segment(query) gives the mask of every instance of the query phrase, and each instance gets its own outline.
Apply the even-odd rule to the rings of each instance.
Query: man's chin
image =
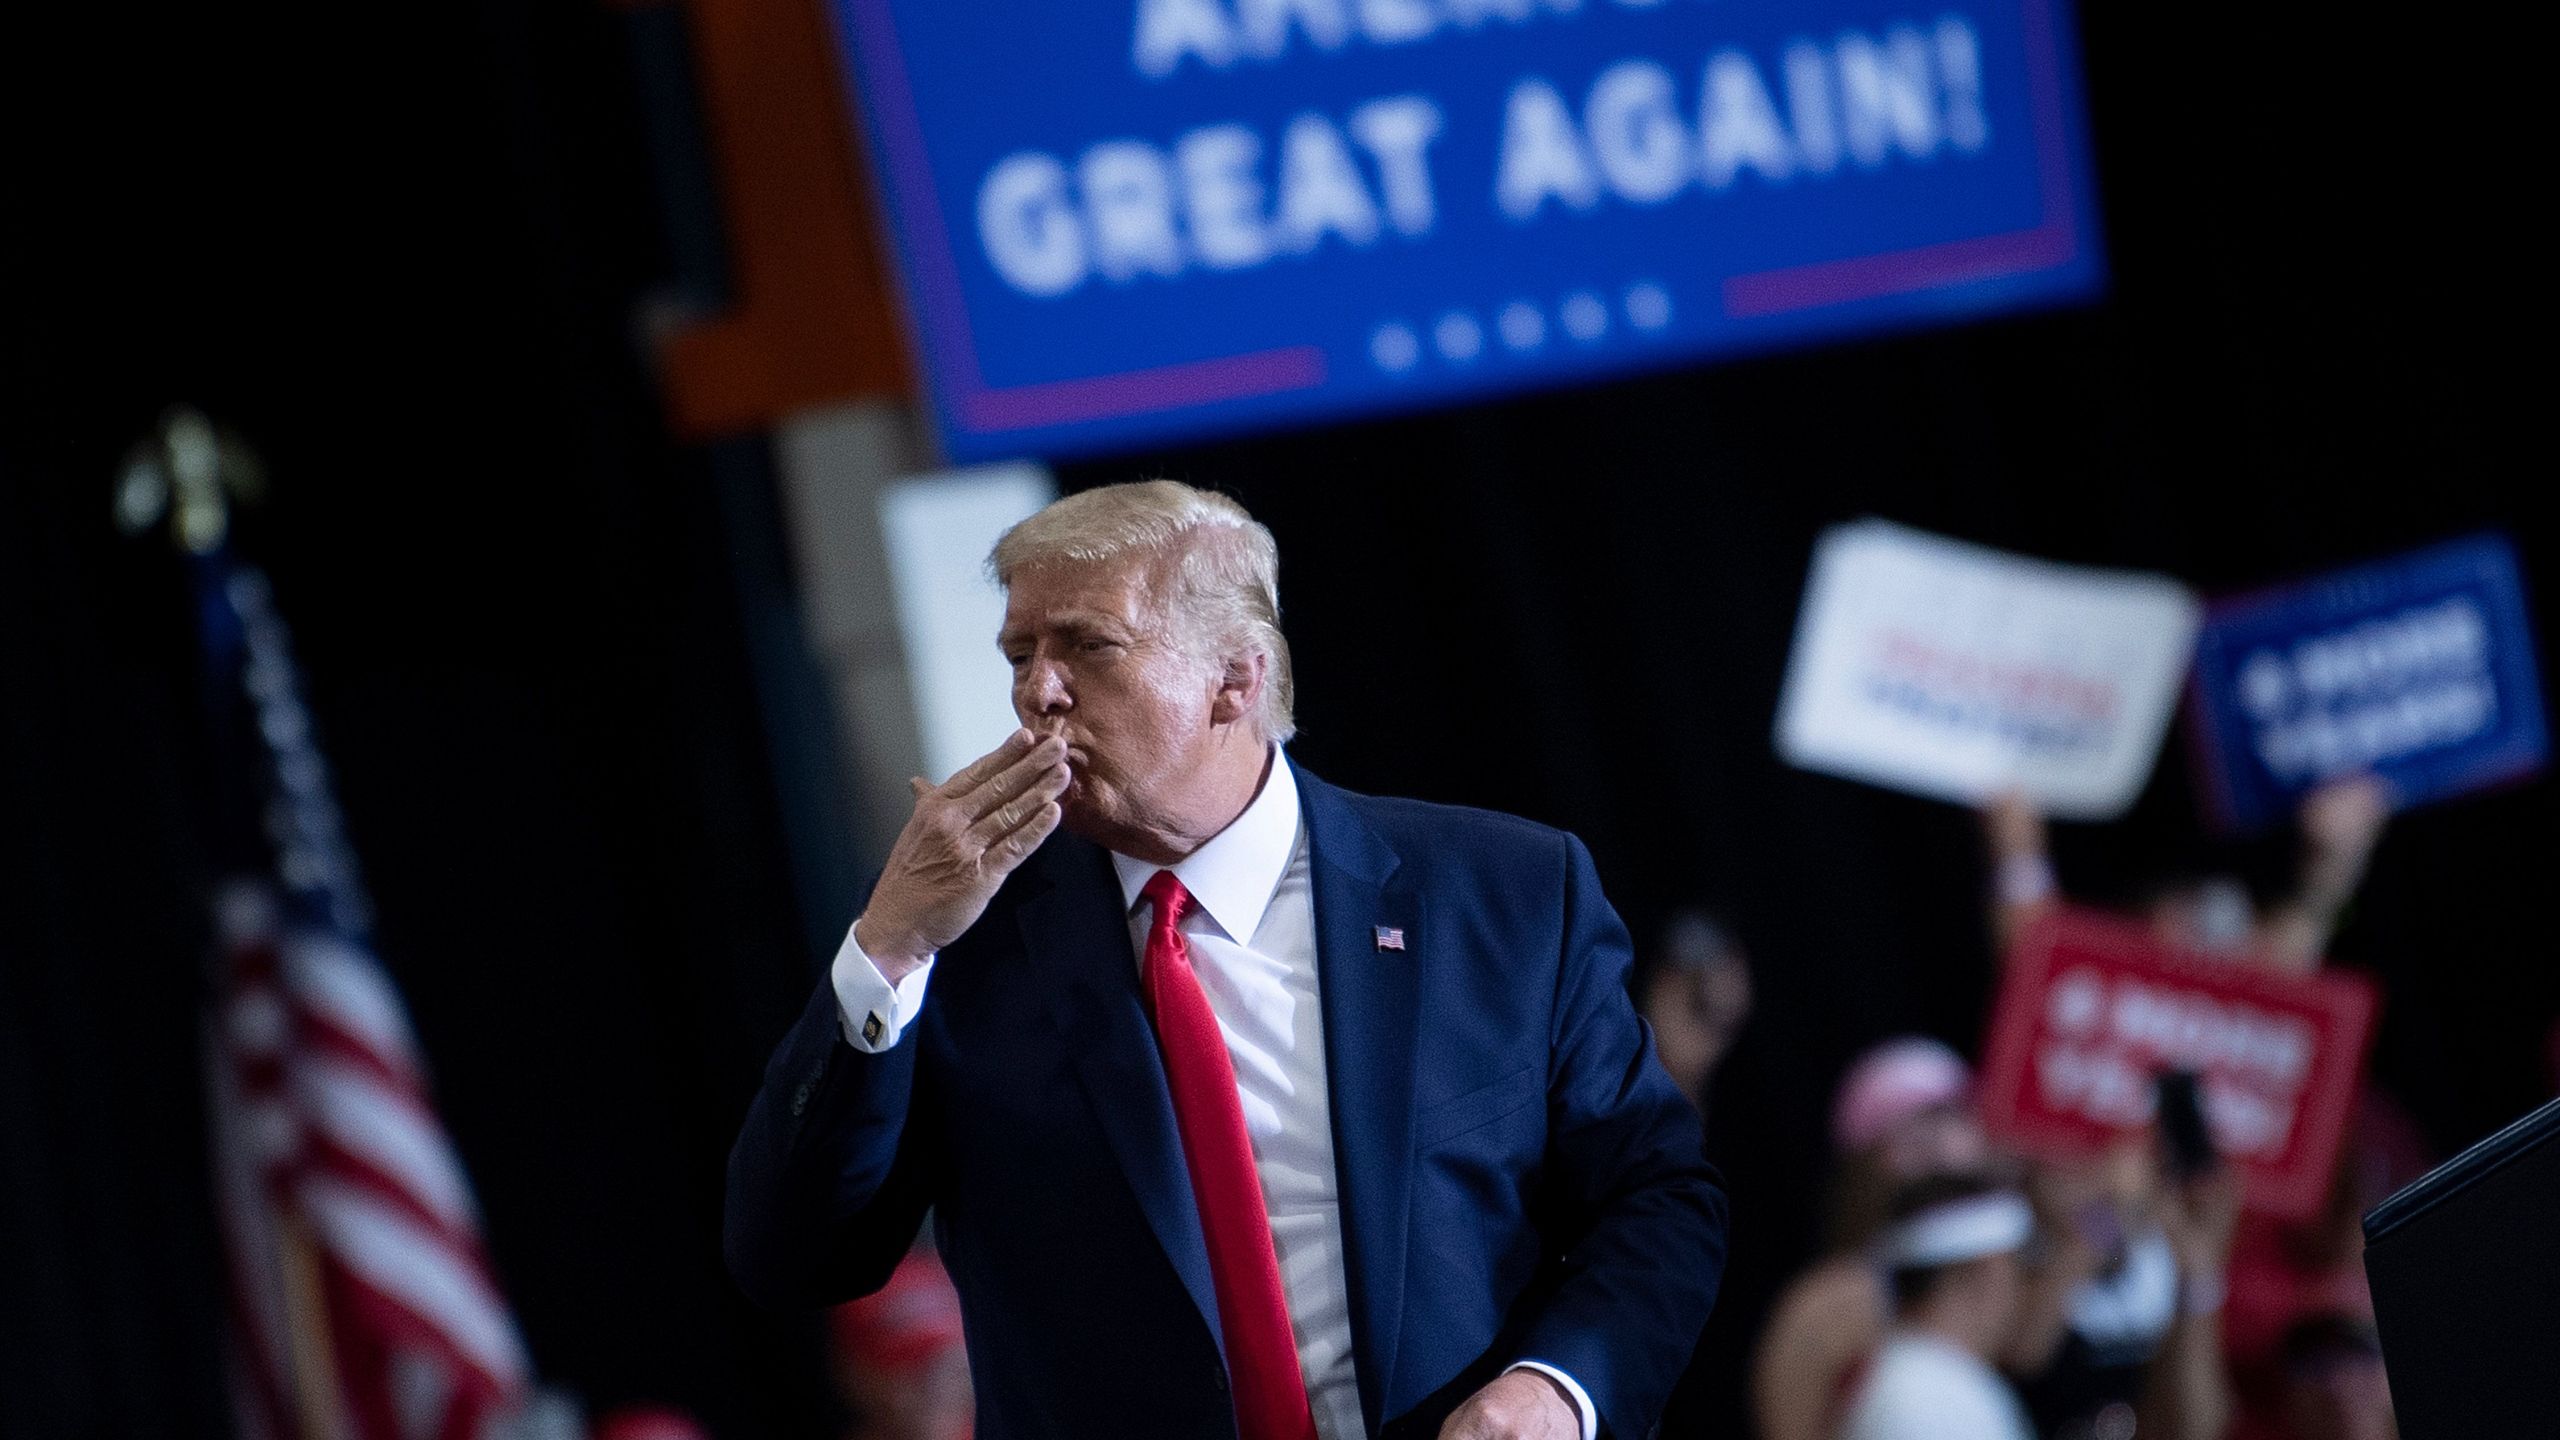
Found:
[[[1086,782],[1079,776],[1059,798],[1061,828],[1080,837],[1100,843],[1109,827],[1107,815],[1087,792]]]

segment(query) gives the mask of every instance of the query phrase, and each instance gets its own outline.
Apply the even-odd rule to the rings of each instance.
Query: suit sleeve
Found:
[[[1559,1256],[1560,1280],[1523,1338],[1518,1354],[1571,1374],[1595,1402],[1603,1435],[1639,1440],[1650,1433],[1695,1347],[1716,1296],[1726,1253],[1727,1203],[1718,1176],[1704,1160],[1697,1111],[1654,1060],[1651,1039],[1625,988],[1633,952],[1625,928],[1600,893],[1596,872],[1581,842],[1566,838],[1561,957],[1550,1047],[1548,1171],[1556,1202],[1550,1244]]]
[[[775,1050],[729,1157],[723,1247],[731,1275],[750,1298],[773,1309],[829,1304],[878,1290],[907,1251],[931,1201],[931,1177],[937,1168],[930,1127],[918,1123],[920,1035],[908,1034],[872,1054],[848,1044],[844,1011],[832,979],[824,980]]]

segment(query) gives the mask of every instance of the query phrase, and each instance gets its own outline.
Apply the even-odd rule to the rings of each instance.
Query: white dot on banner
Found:
[[[1560,308],[1560,315],[1564,328],[1573,338],[1583,341],[1595,341],[1607,332],[1609,321],[1608,308],[1597,296],[1587,291],[1573,293],[1565,298]]]
[[[1419,359],[1421,351],[1420,341],[1411,328],[1399,322],[1391,322],[1381,326],[1373,333],[1370,349],[1373,360],[1383,371],[1400,372],[1411,368]]]
[[[1672,310],[1671,297],[1663,287],[1653,282],[1640,282],[1628,288],[1624,296],[1624,307],[1629,322],[1640,330],[1659,330],[1670,321]]]
[[[1441,354],[1455,363],[1473,360],[1482,350],[1484,338],[1481,326],[1472,316],[1463,312],[1453,312],[1441,318],[1435,329],[1435,342]]]
[[[1502,309],[1497,316],[1497,327],[1505,344],[1515,350],[1534,350],[1544,342],[1546,333],[1545,317],[1537,307],[1527,302],[1513,302]]]

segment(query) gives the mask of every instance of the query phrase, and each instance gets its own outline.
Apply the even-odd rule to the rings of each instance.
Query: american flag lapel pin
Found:
[[[1401,927],[1378,926],[1374,928],[1375,946],[1378,951],[1391,951],[1402,952],[1406,950],[1405,932]]]

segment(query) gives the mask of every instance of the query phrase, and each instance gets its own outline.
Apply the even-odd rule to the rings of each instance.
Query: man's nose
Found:
[[[1014,704],[1019,716],[1026,721],[1038,716],[1059,714],[1071,707],[1071,701],[1058,666],[1045,661],[1035,660],[1025,666],[1014,688]]]

